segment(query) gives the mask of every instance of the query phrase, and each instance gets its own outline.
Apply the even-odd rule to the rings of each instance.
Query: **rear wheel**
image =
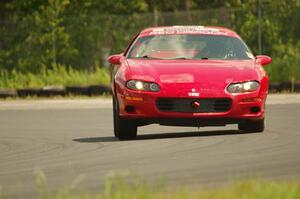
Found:
[[[251,120],[243,122],[238,124],[238,129],[243,131],[250,132],[263,132],[265,127],[265,122],[264,117],[263,119],[255,120]]]
[[[137,126],[134,120],[127,119],[120,117],[119,112],[119,107],[116,99],[113,96],[113,113],[114,131],[114,135],[120,140],[127,140],[136,138],[137,134]]]

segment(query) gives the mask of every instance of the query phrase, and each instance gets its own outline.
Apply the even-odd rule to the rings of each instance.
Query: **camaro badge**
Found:
[[[195,91],[197,90],[193,88],[191,91],[191,92],[188,93],[188,96],[193,97],[199,97],[200,95],[201,94]]]
[[[194,101],[191,103],[191,107],[194,109],[199,109],[201,104],[199,103],[201,102],[195,101]]]

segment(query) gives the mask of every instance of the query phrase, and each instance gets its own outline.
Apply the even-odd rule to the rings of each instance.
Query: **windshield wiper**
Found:
[[[170,60],[190,60],[190,58],[182,57],[176,57],[172,58],[167,58]]]
[[[175,59],[184,60],[188,60],[190,58],[182,57],[176,57],[178,58],[173,58]]]
[[[161,59],[159,58],[153,57],[146,55],[141,56],[143,57],[135,57],[138,58],[151,59]]]

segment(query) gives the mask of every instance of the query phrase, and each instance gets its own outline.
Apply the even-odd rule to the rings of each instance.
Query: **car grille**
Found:
[[[161,98],[156,101],[156,105],[157,107],[160,111],[171,112],[193,113],[207,113],[224,112],[229,111],[231,107],[232,101],[231,99],[225,98],[193,99],[188,99],[182,98],[184,99],[174,98]],[[191,105],[196,102],[201,105],[197,107]]]

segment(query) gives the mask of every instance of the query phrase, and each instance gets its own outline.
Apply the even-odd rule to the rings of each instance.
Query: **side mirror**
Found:
[[[258,55],[257,54],[256,59],[261,65],[266,65],[271,63],[272,62],[272,58],[268,56],[264,55]]]
[[[107,61],[111,64],[116,65],[120,65],[121,64],[121,60],[122,56],[121,54],[116,54],[118,55],[112,55],[108,57]]]

